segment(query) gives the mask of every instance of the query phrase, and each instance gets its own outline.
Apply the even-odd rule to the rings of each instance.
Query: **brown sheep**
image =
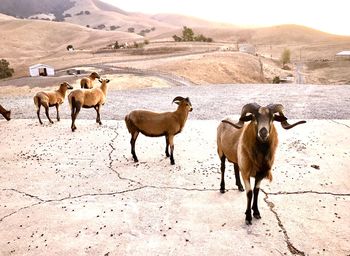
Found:
[[[131,112],[125,116],[125,122],[129,132],[131,135],[131,151],[134,161],[138,163],[138,159],[135,152],[135,146],[136,140],[140,132],[146,136],[152,137],[156,137],[165,136],[166,140],[166,146],[165,153],[168,158],[170,156],[170,161],[173,166],[175,163],[173,155],[174,147],[173,139],[175,135],[181,132],[184,126],[188,116],[188,112],[192,111],[192,106],[189,98],[184,98],[179,96],[174,98],[173,102],[179,105],[176,111],[172,112],[165,112],[159,113],[146,110],[135,110]],[[168,149],[170,145],[170,154]]]
[[[305,123],[305,121],[300,121],[294,124],[289,124],[283,113],[284,107],[280,104],[271,104],[265,107],[262,107],[255,103],[251,103],[244,106],[238,123],[234,123],[228,120],[223,120],[218,127],[217,132],[217,149],[221,162],[221,177],[220,192],[225,194],[225,183],[224,179],[225,167],[225,162],[226,158],[234,164],[236,183],[240,191],[244,191],[240,181],[239,172],[240,170],[243,179],[247,195],[247,203],[246,216],[245,220],[247,225],[251,225],[252,218],[251,211],[253,209],[253,216],[257,219],[262,218],[258,209],[258,197],[261,180],[265,178],[271,181],[272,177],[271,169],[273,165],[278,141],[278,135],[275,127],[273,121],[281,122],[283,129],[289,129],[299,124]],[[251,209],[251,204],[253,194],[250,183],[250,176],[255,178],[253,207]],[[244,122],[250,123],[244,126]]]
[[[41,91],[36,94],[33,99],[37,110],[37,115],[40,124],[43,124],[40,117],[40,109],[42,105],[45,109],[45,113],[50,123],[53,123],[49,116],[49,107],[53,107],[54,106],[56,107],[57,115],[57,121],[60,121],[59,110],[59,105],[63,104],[65,98],[66,92],[69,89],[73,89],[73,88],[69,83],[65,82],[64,82],[60,85],[58,90],[50,91]]]
[[[89,89],[93,88],[93,83],[96,78],[99,79],[100,79],[100,75],[96,72],[92,72],[89,76],[90,77],[83,77],[80,82],[81,88],[84,89]]]
[[[105,104],[106,100],[107,90],[107,84],[111,81],[107,79],[100,79],[101,86],[91,89],[77,89],[71,92],[68,96],[68,98],[71,110],[72,126],[71,124],[72,133],[77,129],[75,123],[77,116],[82,108],[93,108],[96,110],[97,114],[96,122],[102,125],[100,118],[100,112],[101,106]]]
[[[2,105],[0,105],[0,112],[7,121],[8,121],[12,118],[10,117],[11,115],[11,111],[9,111],[2,107]]]

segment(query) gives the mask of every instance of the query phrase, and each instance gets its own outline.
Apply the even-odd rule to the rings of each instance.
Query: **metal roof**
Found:
[[[336,56],[350,56],[350,51],[342,51],[338,53],[337,52]]]
[[[36,64],[31,66],[28,68],[33,69],[42,67],[54,69],[53,67],[45,64]]]

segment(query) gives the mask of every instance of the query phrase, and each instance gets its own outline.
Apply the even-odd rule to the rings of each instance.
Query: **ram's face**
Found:
[[[258,111],[255,115],[252,121],[253,122],[255,122],[256,127],[257,139],[263,143],[268,141],[273,121],[273,115],[271,111],[266,107],[260,107]]]
[[[188,97],[185,99],[186,105],[187,107],[190,112],[193,110],[192,105],[189,98]]]

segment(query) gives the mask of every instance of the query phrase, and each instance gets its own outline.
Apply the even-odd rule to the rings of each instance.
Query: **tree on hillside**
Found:
[[[9,77],[13,77],[12,76],[14,72],[14,69],[13,69],[9,67],[10,63],[6,60],[5,59],[1,59],[0,62],[0,79]]]
[[[185,26],[183,28],[182,35],[183,35],[182,37],[183,41],[193,41],[194,39],[194,33],[192,29]]]
[[[288,49],[284,49],[283,53],[282,51],[281,59],[280,59],[282,63],[282,67],[283,66],[288,63],[290,63],[291,55],[291,51]]]

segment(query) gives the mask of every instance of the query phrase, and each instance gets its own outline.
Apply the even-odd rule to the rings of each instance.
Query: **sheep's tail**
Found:
[[[41,104],[41,98],[36,95],[35,97],[34,95],[34,102],[36,109],[37,110],[38,110]]]
[[[128,115],[125,116],[125,121],[127,128],[129,132],[129,133],[133,134],[133,131],[134,133],[136,127],[135,126],[131,119],[130,120],[130,116]]]

